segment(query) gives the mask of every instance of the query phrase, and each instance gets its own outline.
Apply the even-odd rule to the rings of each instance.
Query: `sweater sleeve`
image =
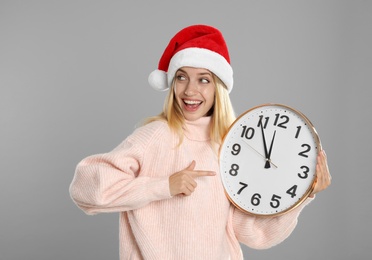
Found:
[[[140,208],[154,201],[170,198],[169,183],[168,177],[152,177],[140,173],[144,149],[130,138],[128,138],[114,150],[109,153],[90,156],[84,159],[77,165],[74,177],[70,186],[70,193],[71,197],[78,207],[82,209],[85,213],[92,215],[102,212],[114,212],[127,211]]]
[[[233,228],[238,240],[249,247],[256,249],[267,249],[280,243],[286,239],[293,231],[297,224],[298,217],[303,208],[314,199],[308,198],[305,202],[295,209],[277,217],[269,217],[251,216],[235,208],[233,215]]]

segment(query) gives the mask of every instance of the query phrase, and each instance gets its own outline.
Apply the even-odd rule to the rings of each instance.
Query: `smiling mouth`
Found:
[[[186,100],[184,99],[183,101],[185,105],[186,109],[190,110],[194,110],[198,108],[200,105],[201,103],[202,105],[202,101],[192,100]]]

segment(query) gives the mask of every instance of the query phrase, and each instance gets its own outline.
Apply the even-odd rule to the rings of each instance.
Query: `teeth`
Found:
[[[189,105],[201,104],[200,103],[202,102],[200,101],[188,100],[184,100],[185,103]]]

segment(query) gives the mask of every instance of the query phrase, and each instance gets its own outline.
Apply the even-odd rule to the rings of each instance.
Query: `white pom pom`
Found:
[[[151,72],[148,78],[148,83],[149,81],[150,86],[156,90],[160,91],[164,91],[168,89],[169,88],[167,82],[167,76],[165,72],[160,70],[153,70],[155,71]]]

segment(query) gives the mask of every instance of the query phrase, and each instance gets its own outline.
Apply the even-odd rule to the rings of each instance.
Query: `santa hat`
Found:
[[[222,80],[227,87],[229,92],[232,90],[233,84],[233,71],[230,63],[230,59],[227,46],[222,34],[218,29],[205,25],[195,25],[184,28],[180,31],[171,39],[162,56],[158,65],[158,69],[150,73],[148,80],[150,85],[157,90],[167,90],[170,86],[177,70],[182,67],[186,66],[198,68],[205,68],[212,72]]]

